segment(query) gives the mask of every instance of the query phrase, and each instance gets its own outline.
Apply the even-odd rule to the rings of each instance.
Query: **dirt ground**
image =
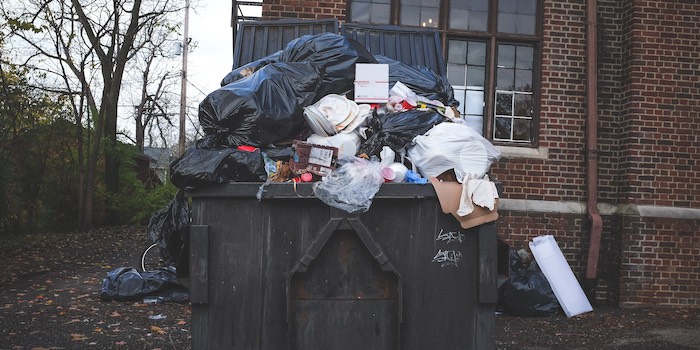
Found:
[[[121,266],[135,266],[146,239],[145,227],[117,227],[97,230],[86,233],[23,236],[0,240],[0,263],[4,270],[0,277],[0,349],[23,350],[38,349],[191,349],[190,308],[187,304],[168,303],[149,305],[139,302],[104,302],[99,299],[100,286],[107,272]],[[626,309],[595,307],[594,311],[577,317],[567,318],[562,314],[556,316],[529,318],[497,314],[495,328],[495,349],[521,349],[536,350],[559,349],[656,349],[673,350],[700,349],[700,309],[685,308],[681,309]]]

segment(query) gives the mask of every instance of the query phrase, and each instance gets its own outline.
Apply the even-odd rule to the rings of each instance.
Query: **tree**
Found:
[[[168,16],[181,10],[173,0],[29,0],[0,3],[3,16],[12,29],[11,35],[23,41],[31,50],[27,55],[26,66],[45,72],[47,78],[44,83],[73,96],[76,122],[81,129],[84,124],[93,131],[92,141],[87,141],[89,145],[84,172],[84,189],[81,193],[81,227],[86,229],[93,225],[93,212],[99,155],[101,151],[104,159],[104,183],[108,198],[114,198],[119,191],[119,166],[117,154],[117,131],[118,107],[124,75],[135,55],[146,47],[151,41],[147,28],[155,27],[158,22],[166,22]],[[117,207],[108,201],[105,218],[107,223],[115,223],[119,221]]]

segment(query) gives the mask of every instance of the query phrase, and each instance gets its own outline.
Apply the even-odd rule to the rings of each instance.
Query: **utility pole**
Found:
[[[185,0],[185,12],[184,25],[182,61],[181,80],[180,109],[179,130],[178,153],[179,157],[184,154],[185,148],[186,132],[185,128],[186,112],[186,97],[187,75],[187,59],[189,48],[188,49],[189,43],[188,28],[190,0]]]

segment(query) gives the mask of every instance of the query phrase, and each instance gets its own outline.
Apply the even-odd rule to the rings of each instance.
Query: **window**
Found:
[[[447,77],[455,92],[455,97],[460,103],[458,110],[467,123],[495,143],[514,145],[534,145],[537,141],[538,122],[537,85],[537,58],[539,54],[539,10],[542,0],[350,0],[348,21],[353,22],[433,28],[439,29],[443,40],[447,67]]]

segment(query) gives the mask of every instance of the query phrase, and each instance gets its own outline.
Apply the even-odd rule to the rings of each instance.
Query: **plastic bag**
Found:
[[[176,194],[174,198],[163,208],[154,213],[149,221],[147,232],[149,239],[160,246],[165,253],[163,257],[166,264],[175,267],[180,276],[188,276],[190,211],[188,203],[183,190],[179,190]]]
[[[389,65],[389,86],[394,86],[397,81],[400,81],[418,95],[426,98],[429,100],[437,100],[448,106],[459,107],[459,102],[454,97],[454,90],[445,77],[439,75],[425,67],[417,65],[411,65],[380,55],[375,55],[377,62]]]
[[[200,124],[207,135],[220,135],[220,146],[234,146],[247,145],[259,147],[275,143],[290,138],[301,130],[307,130],[302,107],[314,102],[316,98],[316,90],[323,77],[323,69],[315,65],[304,63],[270,63],[249,76],[222,87],[209,94],[199,105],[199,118]]]
[[[314,35],[305,35],[289,42],[279,57],[279,62],[306,62],[325,68],[325,73],[322,83],[317,90],[319,98],[331,94],[345,94],[353,90],[355,77],[355,63],[376,63],[374,56],[361,44],[352,39],[334,33],[323,33]]]
[[[223,78],[220,84],[222,87],[236,81],[246,77],[252,74],[266,65],[271,63],[275,63],[279,61],[279,56],[283,50],[281,50],[270,55],[258,60],[249,63],[235,69],[234,69]]]
[[[435,177],[446,171],[454,169],[458,182],[463,183],[465,178],[471,173],[476,178],[482,178],[488,171],[492,163],[500,158],[501,153],[488,141],[467,125],[449,122],[438,125],[423,135],[417,136],[408,148],[408,157],[424,178]]]
[[[157,296],[161,297],[163,301],[170,301],[180,303],[185,303],[189,301],[189,296],[187,288],[177,280],[174,268],[163,268],[151,271],[140,272],[132,267],[119,267],[109,272],[101,285],[100,298],[104,301],[139,301],[148,296]]]
[[[549,316],[557,314],[561,308],[550,285],[542,272],[538,270],[529,268],[524,265],[521,258],[515,250],[511,250],[509,254],[510,264],[510,277],[502,286],[502,291],[500,303],[505,311],[515,316],[529,316],[533,317],[542,316]]]
[[[337,169],[331,172],[324,180],[315,183],[313,189],[315,196],[330,206],[344,210],[350,213],[363,212],[369,210],[374,196],[381,186],[384,181],[381,171],[382,166],[378,160],[369,160],[356,157],[344,158],[348,161]]]
[[[233,181],[266,181],[266,175],[263,158],[260,151],[253,152],[243,151],[228,147],[220,147],[211,149],[201,148],[197,145],[188,148],[185,153],[171,164],[171,180],[175,186],[182,189],[190,187],[194,188]]]
[[[366,131],[369,136],[358,150],[357,154],[363,154],[379,156],[381,151],[384,146],[388,146],[397,153],[401,153],[401,150],[417,136],[423,134],[438,124],[442,123],[445,119],[442,115],[432,110],[421,110],[416,109],[403,112],[389,113],[381,115],[374,114],[369,123],[368,131]]]

